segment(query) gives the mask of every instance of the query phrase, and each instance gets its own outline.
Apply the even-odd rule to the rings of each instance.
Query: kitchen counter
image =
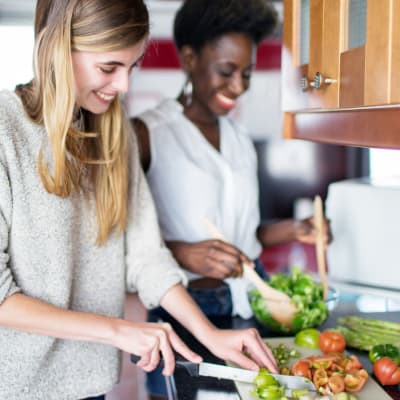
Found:
[[[240,398],[232,381],[205,377],[191,378],[185,371],[178,368],[174,374],[174,378],[177,391],[177,399],[182,400],[239,400]],[[219,328],[232,328],[237,329],[251,327],[257,327],[264,338],[277,337],[277,334],[270,332],[265,328],[261,326],[253,319],[247,320],[243,320],[239,318],[216,318],[212,320]],[[221,362],[192,337],[187,331],[172,321],[174,327],[189,346],[203,356],[204,361],[213,362]],[[368,318],[374,318],[399,322],[400,320],[400,311],[394,312],[372,313],[351,312],[351,315],[359,315]],[[338,309],[333,311],[328,319],[320,328],[322,330],[326,328],[333,327],[337,325],[336,319],[341,316],[350,314],[347,310],[342,310]],[[371,373],[371,365],[368,359],[366,352],[359,352],[352,349],[349,351],[358,356],[367,370]],[[400,400],[400,386],[386,386],[385,390],[394,400]]]

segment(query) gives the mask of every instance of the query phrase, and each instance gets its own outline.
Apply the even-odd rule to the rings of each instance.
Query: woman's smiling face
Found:
[[[143,56],[148,39],[144,39],[131,47],[120,50],[108,52],[97,52],[73,51],[72,56],[72,61],[75,83],[76,105],[95,114],[100,114],[106,112],[112,102],[118,94],[127,92],[129,87],[129,77],[132,70],[140,61]]]
[[[230,33],[223,36],[211,43],[204,46],[198,53],[194,53],[194,60],[189,72],[193,85],[193,91],[192,110],[196,109],[199,117],[208,115],[209,117],[213,117],[226,114],[235,107],[238,97],[242,94],[249,88],[251,75],[255,62],[255,52],[256,48],[249,36],[241,33]]]

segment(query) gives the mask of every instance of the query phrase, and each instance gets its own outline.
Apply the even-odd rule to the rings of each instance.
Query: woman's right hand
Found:
[[[177,260],[185,269],[203,276],[216,279],[224,279],[230,277],[237,277],[242,275],[242,262],[253,264],[239,249],[230,244],[220,240],[214,239],[193,243],[174,241],[170,241],[166,243]]]
[[[128,353],[137,355],[141,359],[135,364],[139,367],[148,372],[154,370],[158,365],[162,356],[164,363],[163,375],[170,375],[174,372],[175,360],[174,352],[181,354],[184,358],[196,363],[202,362],[202,358],[197,354],[190,350],[182,340],[178,336],[169,323],[137,323],[119,319],[117,323],[117,334],[113,344],[118,348]]]

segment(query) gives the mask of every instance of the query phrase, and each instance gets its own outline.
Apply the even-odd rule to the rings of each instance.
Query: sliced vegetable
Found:
[[[294,343],[299,346],[314,349],[318,348],[318,341],[320,334],[320,333],[317,329],[311,328],[306,329],[302,330],[295,335]]]
[[[278,381],[269,373],[267,369],[262,368],[257,375],[254,380],[256,387],[255,391],[253,393],[257,395],[260,399],[265,400],[281,400],[285,393],[285,387],[280,385]]]
[[[379,381],[382,385],[396,385],[400,383],[400,368],[395,361],[388,357],[383,357],[374,363],[373,367],[373,371],[375,375]]]
[[[328,330],[323,332],[319,336],[318,341],[318,345],[320,349],[323,353],[337,352],[341,353],[345,350],[346,344],[345,337],[338,332]]]
[[[285,345],[286,344],[281,343],[280,345],[274,346],[268,345],[270,348],[277,362],[279,367],[282,368],[288,365],[289,360],[292,358],[299,358],[300,354],[296,349],[292,349]]]
[[[307,378],[311,380],[312,376],[311,372],[312,362],[311,360],[307,359],[303,359],[296,361],[293,365],[291,369],[292,374],[296,376],[301,376]]]
[[[368,374],[366,370],[362,369],[360,370],[346,373],[345,378],[344,376],[345,390],[347,392],[357,392],[361,390],[365,384],[368,378]]]
[[[271,374],[267,373],[257,373],[259,374],[255,377],[254,382],[258,387],[263,386],[263,387],[270,386],[279,386],[279,383]]]
[[[325,369],[321,368],[319,368],[315,370],[313,374],[313,381],[314,385],[318,388],[322,386],[325,386],[328,382],[328,375]]]
[[[259,397],[263,400],[280,400],[283,395],[284,397],[285,390],[285,386],[280,386],[273,385],[269,386],[262,386],[257,388],[257,393]]]
[[[297,399],[301,399],[304,395],[305,396],[309,395],[309,391],[306,389],[293,389],[292,392],[292,397],[297,400]]]
[[[351,355],[348,359],[347,357],[347,361],[345,364],[345,371],[349,371],[362,369],[363,367],[357,356],[353,355]]]
[[[344,377],[340,374],[336,374],[331,376],[328,378],[328,385],[333,394],[339,393],[344,391],[345,387]]]
[[[303,376],[312,380],[319,394],[329,396],[333,394],[344,392],[357,392],[362,389],[368,379],[368,374],[356,356],[348,356],[343,353],[334,352],[318,356],[311,356],[298,360],[293,366],[291,371],[293,375]]]
[[[370,360],[373,364],[380,359],[384,357],[388,357],[390,358],[398,364],[400,364],[400,353],[397,347],[394,346],[390,344],[383,344],[379,345],[375,345],[369,352],[369,358]]]

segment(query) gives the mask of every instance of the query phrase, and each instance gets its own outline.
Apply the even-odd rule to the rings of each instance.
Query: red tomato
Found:
[[[293,375],[305,377],[311,380],[312,377],[311,372],[311,361],[306,359],[302,359],[297,361],[292,365],[291,371]]]
[[[332,331],[325,331],[320,334],[318,341],[318,345],[320,349],[323,353],[336,352],[342,353],[345,350],[346,344],[344,336],[338,332]]]
[[[375,375],[379,381],[382,385],[396,385],[400,383],[400,367],[397,366],[397,363],[388,357],[383,357],[375,362],[373,366],[373,371]]]
[[[368,374],[366,370],[362,369],[360,370],[354,370],[350,373],[346,373],[345,378],[344,376],[345,391],[348,392],[357,392],[361,390],[365,384],[368,378]]]
[[[349,371],[356,370],[364,368],[363,367],[357,356],[353,355],[351,355],[351,356],[347,358],[347,362],[345,366],[345,371]]]
[[[313,376],[313,382],[317,389],[327,384],[328,382],[328,376],[326,371],[322,368],[319,368],[315,370]]]
[[[338,357],[334,354],[325,354],[327,355],[316,356],[312,357],[312,367],[315,369],[319,368],[323,368],[326,370],[331,368],[332,364],[336,361]]]
[[[344,379],[342,375],[338,374],[333,374],[335,375],[330,376],[328,380],[328,385],[331,390],[333,394],[339,393],[344,391],[345,387]]]

